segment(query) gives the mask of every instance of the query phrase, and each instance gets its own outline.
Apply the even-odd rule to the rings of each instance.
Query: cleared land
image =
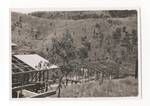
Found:
[[[89,68],[90,72],[87,72],[90,77],[93,73],[97,75],[97,71],[104,71],[105,74],[103,78],[106,80],[100,85],[98,81],[92,81],[75,84],[70,84],[66,87],[62,86],[60,96],[63,97],[115,97],[138,96],[138,79],[129,76],[137,76],[138,68],[138,62],[137,25],[137,17],[135,14],[124,17],[120,17],[120,14],[118,17],[94,17],[102,13],[97,13],[91,17],[91,12],[80,13],[76,12],[66,13],[61,12],[47,13],[38,13],[39,16],[32,14],[24,14],[12,12],[11,15],[11,26],[12,42],[17,44],[16,54],[37,54],[45,58],[51,62],[57,64],[62,65],[62,63],[68,64],[63,67],[63,74],[69,73],[71,71],[72,76],[82,74],[81,72],[75,74],[74,70],[79,70],[84,67]],[[108,80],[110,76],[111,73],[116,79]],[[108,12],[103,12],[104,16],[108,16]],[[50,97],[57,97],[58,91],[56,94]],[[66,16],[71,17],[77,17],[75,18],[66,18]],[[114,15],[118,15],[116,11]],[[103,67],[104,64],[107,67]],[[36,76],[40,79],[38,75]]]
[[[99,85],[98,81],[88,82],[90,83],[79,84],[75,84],[62,89],[61,92],[61,97],[119,97],[134,96],[138,96],[138,80],[133,78],[134,77],[129,77],[122,79],[106,80],[105,80],[103,84]]]

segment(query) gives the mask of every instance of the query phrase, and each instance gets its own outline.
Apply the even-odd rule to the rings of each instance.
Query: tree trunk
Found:
[[[59,86],[58,91],[58,97],[60,97],[60,90],[61,88]]]
[[[135,72],[135,77],[137,80],[138,76],[138,59],[136,59]]]

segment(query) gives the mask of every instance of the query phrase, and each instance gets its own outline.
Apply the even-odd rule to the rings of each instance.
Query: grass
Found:
[[[61,91],[61,97],[122,97],[133,96],[137,96],[138,94],[138,83],[137,79],[135,79],[132,77],[127,77],[129,78],[120,79],[116,79],[109,81],[111,80],[105,80],[103,84],[99,85],[100,84],[96,81],[91,82],[87,83],[80,84],[76,84],[66,87],[68,88],[63,88]]]

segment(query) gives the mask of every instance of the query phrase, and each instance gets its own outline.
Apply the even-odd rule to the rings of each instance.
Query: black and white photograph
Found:
[[[10,19],[11,51],[11,68],[10,72],[11,80],[10,86],[11,98],[75,98],[112,97],[110,98],[119,97],[135,97],[139,96],[139,70],[139,54],[138,49],[139,45],[138,40],[140,39],[138,34],[138,11],[134,9],[88,10],[71,10],[65,11],[37,10],[33,8],[27,9],[29,11],[23,11],[26,9],[21,9],[10,9]]]

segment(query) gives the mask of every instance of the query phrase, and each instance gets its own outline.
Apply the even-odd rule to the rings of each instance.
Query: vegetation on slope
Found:
[[[71,62],[74,60],[79,63],[90,63],[94,62],[101,63],[99,62],[105,63],[108,71],[112,71],[111,73],[115,72],[116,79],[111,80],[105,80],[102,85],[99,85],[98,82],[94,82],[86,83],[81,85],[77,85],[67,86],[67,88],[63,89],[61,93],[61,97],[87,97],[91,96],[95,97],[120,96],[138,96],[138,89],[137,80],[130,77],[125,79],[118,79],[121,77],[132,75],[134,75],[138,73],[137,65],[138,61],[137,40],[137,22],[136,11],[125,11],[126,15],[119,11],[110,11],[106,12],[102,11],[103,12],[51,12],[49,13],[45,12],[28,14],[12,13],[11,33],[12,33],[12,42],[17,44],[19,49],[23,49],[28,51],[37,53],[46,58],[52,63],[58,64],[59,63],[63,63],[63,74],[67,77],[68,73],[73,70]],[[21,54],[20,50],[18,53]],[[34,15],[37,14],[38,16]]]
[[[62,89],[61,93],[61,97],[119,97],[134,96],[138,96],[138,83],[137,79],[135,79],[132,77],[128,77],[123,79],[105,80],[104,83],[101,85],[100,86],[98,82],[92,82],[81,84],[76,84],[69,86],[67,86],[67,88]]]
[[[108,18],[112,17],[110,18],[118,17],[123,18],[133,16],[137,14],[137,11],[135,10],[109,10],[107,11],[89,11],[91,12],[87,11],[55,11],[49,12],[41,11],[29,13],[29,15],[38,17],[42,18],[51,19],[65,19],[78,20],[82,19],[95,18],[93,19],[100,18]]]
[[[126,69],[131,70],[134,72],[135,70],[136,61],[137,57],[137,20],[136,16],[120,18],[121,17],[114,18],[110,17],[106,18],[92,18],[94,17],[88,18],[89,17],[82,19],[78,20],[66,19],[50,19],[41,17],[37,17],[29,15],[24,14],[14,13],[12,11],[12,22],[11,26],[12,34],[12,42],[16,43],[20,48],[24,48],[29,47],[32,51],[45,57],[51,61],[52,57],[53,57],[52,53],[54,54],[52,50],[54,44],[52,41],[54,38],[58,43],[62,43],[63,37],[66,33],[66,29],[71,36],[73,40],[74,51],[75,50],[76,51],[75,55],[81,55],[78,52],[82,46],[87,45],[91,48],[88,49],[88,56],[86,59],[90,61],[99,61],[103,60],[106,62],[110,60],[112,60],[116,62],[118,66],[122,65],[126,66]],[[59,56],[55,56],[58,64],[61,60],[61,57]],[[74,12],[70,12],[71,16],[76,15]],[[107,12],[103,12],[103,14],[108,14]],[[87,14],[90,12],[87,12],[83,14]],[[127,65],[127,63],[129,64],[131,65]]]

